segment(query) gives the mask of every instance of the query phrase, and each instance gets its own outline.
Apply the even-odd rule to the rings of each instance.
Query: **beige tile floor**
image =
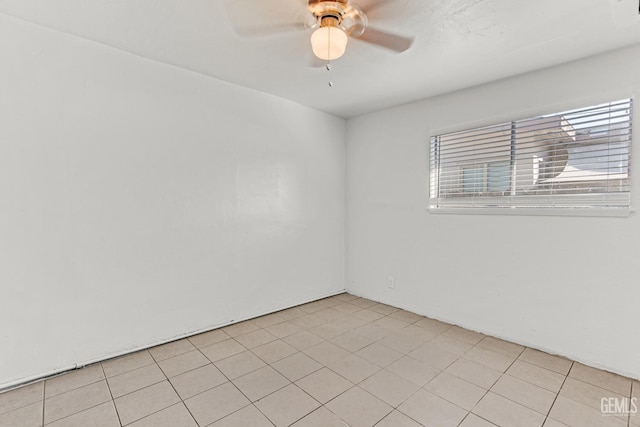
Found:
[[[414,314],[347,294],[332,297],[115,359],[0,394],[0,427],[50,426],[55,427],[270,427],[274,426],[317,427],[420,427],[544,426],[549,427],[640,426],[640,416],[603,416],[600,407],[602,397],[625,398],[640,397],[640,382]]]

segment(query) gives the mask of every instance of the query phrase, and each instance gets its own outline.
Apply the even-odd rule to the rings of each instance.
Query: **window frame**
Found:
[[[633,123],[634,119],[633,96],[619,100],[593,104],[589,106],[570,109],[554,113],[542,114],[514,120],[497,121],[491,124],[463,129],[455,129],[430,135],[429,141],[428,208],[429,213],[545,215],[592,216],[628,216],[632,211],[632,177]],[[524,191],[516,192],[514,160],[519,148],[515,131],[517,124],[531,120],[553,117],[558,117],[560,121],[567,115],[577,111],[594,111],[598,108],[607,108],[608,115],[617,103],[628,103],[628,112],[625,116],[628,124],[628,139],[626,147],[628,157],[625,178],[628,182],[628,191],[616,192],[605,191],[592,194],[578,191],[571,191],[570,186],[549,194],[522,195]],[[505,126],[511,124],[510,173],[508,190],[489,192],[489,164],[504,164],[505,160],[487,161],[481,157],[470,159],[468,164],[460,163],[459,170],[458,196],[437,197],[438,202],[444,198],[448,201],[444,206],[434,202],[434,187],[441,191],[441,175],[444,169],[440,169],[439,154],[441,137],[466,132],[479,132],[486,128]],[[464,169],[478,168],[482,167],[482,191],[474,196],[467,196],[478,192],[462,190],[465,184],[463,179]],[[571,206],[572,200],[577,200],[586,194],[602,200],[602,204],[590,206],[577,205]],[[454,201],[473,198],[477,199],[474,204],[461,202],[459,207]],[[541,168],[543,156],[532,162]],[[611,127],[606,130],[608,138],[616,134],[609,134],[617,128]],[[615,145],[615,140],[608,140],[606,144]],[[512,203],[509,198],[518,199],[518,203]],[[438,168],[438,174],[433,172],[432,167]],[[615,180],[611,178],[603,181],[609,183]],[[575,180],[576,185],[585,181]],[[433,161],[434,153],[438,161]],[[608,126],[615,122],[609,121]]]

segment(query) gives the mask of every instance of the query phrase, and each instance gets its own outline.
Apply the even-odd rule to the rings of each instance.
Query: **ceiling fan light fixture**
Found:
[[[323,60],[334,60],[340,58],[345,52],[348,41],[348,35],[339,27],[331,25],[326,25],[315,30],[311,37],[311,44],[314,55]]]

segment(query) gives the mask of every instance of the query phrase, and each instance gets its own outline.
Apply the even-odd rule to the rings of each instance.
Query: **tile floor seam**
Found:
[[[45,398],[45,399],[49,399],[55,397],[71,392],[72,392],[84,387],[95,384],[102,381],[107,381],[106,377],[94,381],[66,390]],[[85,368],[81,368],[70,371],[71,372],[75,372]],[[46,385],[46,380],[45,383]],[[45,395],[46,396],[46,392]]]
[[[268,365],[271,365],[283,359],[299,352],[296,348],[296,352],[285,356],[272,362],[269,362],[254,352],[252,348],[248,350],[250,352],[264,363]],[[279,337],[277,341],[282,341]],[[295,347],[291,346],[292,347],[295,349]],[[229,356],[232,357],[234,356]]]
[[[549,419],[556,421],[556,420],[550,417],[550,414],[553,409],[565,383],[572,369],[575,362],[573,360],[569,369],[567,373],[567,376],[566,374],[562,383],[554,397],[553,401],[545,417],[545,422],[544,420],[543,426],[547,421]],[[569,399],[572,400],[574,399]]]
[[[491,388],[487,391],[491,391],[492,393],[512,402],[529,409],[543,416],[547,417],[552,407],[555,402],[555,398],[559,395],[559,392],[554,394],[554,400],[548,410],[544,413],[512,399],[510,397],[500,393]],[[542,387],[537,386],[526,381],[520,379],[516,377],[512,377],[535,387],[542,388]],[[505,373],[503,376],[509,375]],[[543,389],[547,391],[549,390]]]
[[[227,383],[227,382],[231,383],[231,381],[227,380],[227,381],[210,388],[189,396],[188,398],[184,399],[182,399],[178,393],[178,396],[182,402],[185,402],[185,400],[188,400],[200,395],[201,395],[207,392],[223,385]],[[175,386],[174,388],[173,385],[170,380],[168,380],[174,390],[175,390]],[[185,405],[186,407],[186,402]]]
[[[632,380],[631,383],[629,399],[629,404],[630,406],[633,402],[634,389],[634,385],[637,382]],[[630,412],[627,416],[627,427],[631,427],[631,418],[632,414]]]
[[[162,370],[159,366],[158,367],[165,377],[163,380],[155,382],[156,383],[149,384],[116,397],[113,397],[113,394],[108,379],[104,379],[107,384],[110,393],[114,402],[117,400],[130,395],[139,391],[147,389],[161,383],[165,381],[169,382],[171,384],[170,380]],[[150,366],[151,365],[147,365],[142,368]],[[134,372],[130,371],[126,373]],[[110,377],[113,378],[115,377]]]
[[[337,372],[329,366],[325,365],[324,367],[328,369],[334,373],[340,376],[350,382],[356,386],[360,384],[379,372],[381,369],[376,371],[360,381],[356,383],[349,379],[344,377],[344,376]],[[362,359],[365,360],[366,362],[366,359]],[[376,366],[377,368],[377,365],[373,365]]]
[[[395,411],[397,411],[398,410],[394,408],[390,413],[386,415],[381,419],[375,423],[372,427],[374,427],[378,426],[391,414]],[[398,412],[404,416],[417,423],[420,427],[424,427],[424,425],[407,415],[402,412],[398,411]]]
[[[186,338],[181,338],[161,345],[160,347],[186,340],[193,348],[188,350],[171,356],[160,360],[157,359],[158,356],[154,356],[154,354],[150,351],[155,348],[157,347],[152,347],[148,349],[151,356],[156,364],[158,364],[164,360],[168,360],[174,357],[180,356],[193,351],[198,348]]]
[[[490,392],[511,402],[528,409],[541,415],[545,417],[545,420],[548,416],[548,414],[553,406],[553,404],[551,405],[549,410],[545,413],[540,412],[537,410],[529,407],[525,405],[499,393],[490,389],[486,392]],[[554,401],[555,403],[555,398]]]
[[[490,389],[486,389],[482,396],[471,409],[466,409],[462,407],[458,404],[436,393],[426,389],[426,386],[438,377],[442,373],[447,369],[440,371],[440,373],[430,380],[424,386],[419,388],[438,397],[442,399],[463,410],[468,412],[467,416],[471,413],[490,391]],[[480,388],[484,389],[484,387],[481,387],[469,382],[462,378],[456,377],[460,380]],[[479,415],[474,413],[474,415],[479,416]],[[450,374],[454,376],[456,375]]]
[[[569,377],[569,373],[571,368],[569,368],[569,371],[565,374],[562,373],[549,368],[545,366],[541,366],[543,365],[530,360],[526,360],[518,358],[517,360],[520,360],[520,362],[533,366],[537,368],[544,369],[547,371],[560,375],[562,375],[566,377]],[[533,348],[527,347],[525,348],[529,349]],[[572,367],[573,365],[573,360],[571,365]]]
[[[113,400],[109,400],[111,401],[106,401],[90,406],[87,407],[79,411],[72,413],[60,418],[55,419],[44,425],[49,425],[74,416],[89,410],[110,402],[114,402]],[[119,419],[119,421],[122,427],[122,424]]]
[[[0,413],[0,415],[5,415],[14,411],[22,409],[40,402],[40,399],[37,401],[25,404],[22,404],[22,406],[19,406],[4,412]],[[18,390],[23,387],[27,387],[25,386],[21,386],[14,389],[8,390],[4,392],[0,393],[0,397],[4,393],[10,393],[14,391],[14,390]],[[42,401],[43,399],[44,401],[44,395],[43,397]]]
[[[292,381],[276,368],[272,366],[275,370],[286,378],[293,383],[298,381],[316,372],[326,366],[322,365],[320,368],[316,369],[313,371],[306,374],[302,377],[298,378],[294,381]],[[297,351],[297,352],[290,355],[273,363],[277,363],[289,357],[295,356],[299,354],[301,354],[306,357],[319,364],[318,362],[311,358],[303,352],[301,351]]]
[[[597,412],[601,412],[591,406],[590,406],[586,404],[567,397],[562,396],[564,400],[565,399],[583,408],[588,410]],[[622,420],[618,415],[612,415],[610,416],[614,419]],[[558,422],[562,422],[558,420],[549,416],[546,418]],[[561,397],[559,395],[559,393],[557,397]],[[572,424],[570,427],[574,427]],[[603,416],[603,414],[600,415]],[[553,410],[553,405],[552,408]]]
[[[516,360],[516,361],[531,367],[545,371],[554,375],[560,376],[566,379],[570,375],[565,375],[548,369],[531,363],[526,361],[520,360]],[[544,389],[553,393],[558,394],[560,389],[564,383],[564,379],[557,391],[542,385],[535,384],[530,381],[512,374],[508,374],[515,377],[530,384],[536,385]],[[504,373],[507,374],[507,372]]]
[[[168,382],[180,400],[180,402],[179,403],[183,405],[195,423],[199,426],[199,424],[195,418],[191,411],[182,398],[174,386],[168,378],[167,380]],[[171,405],[168,407],[161,410],[164,410],[175,405],[174,403],[174,405]]]
[[[42,410],[41,425],[44,427],[45,425],[45,412],[46,392],[46,381],[47,380],[43,381],[42,400]]]
[[[148,414],[140,418],[134,420],[126,424],[122,424],[120,421],[121,427],[125,427],[145,419],[150,417],[171,407],[177,404],[178,403],[175,403],[165,408],[163,408]]]
[[[139,353],[146,352],[150,355],[151,361],[143,364],[135,368],[126,370],[114,375],[107,376],[104,370],[104,364],[103,367],[103,371],[105,375],[104,379],[106,379],[127,373],[131,372],[137,369],[149,366],[153,364],[157,364],[149,352],[149,348],[146,349],[135,351],[132,353],[125,354],[121,356],[118,356],[98,363],[103,364],[107,362],[113,361]],[[152,348],[154,347],[149,347]]]
[[[486,394],[491,393],[502,398],[522,407],[538,414],[544,417],[544,419],[540,427],[544,426],[548,417],[548,416],[544,414],[526,406],[507,397],[499,394],[490,390],[488,390]],[[486,419],[476,413],[472,413],[475,415],[481,418]],[[484,395],[483,398],[479,400],[475,407],[474,408],[479,404],[482,399],[484,399]],[[552,404],[549,410],[550,411],[553,406],[553,404]],[[492,421],[486,420],[490,422]],[[474,410],[470,411],[471,412]],[[494,424],[496,423],[491,423]]]
[[[405,399],[395,406],[394,406],[389,403],[385,401],[384,401],[387,405],[392,406],[393,410],[397,410],[400,412],[398,408],[404,403],[414,396],[417,393],[422,390],[430,392],[427,390],[423,388],[427,385],[425,383],[425,386],[421,387],[419,387],[407,397]],[[396,375],[388,371],[387,371],[394,375]],[[408,415],[403,413],[403,414],[408,416]],[[431,380],[427,383],[428,384]],[[376,397],[377,399],[377,396],[373,396]],[[385,370],[384,367],[383,370]]]
[[[211,423],[201,426],[196,420],[196,424],[200,427],[211,427],[215,424],[245,409],[250,406],[254,407],[257,410],[263,415],[268,422],[275,426],[273,423],[254,403],[250,402],[250,403],[246,405],[241,408],[237,409],[230,413],[216,420]],[[246,426],[249,427],[251,426]]]
[[[227,334],[225,332],[225,334],[227,338],[224,339],[215,343],[210,344],[206,346],[199,346],[190,340],[195,337],[202,334],[197,334],[190,336],[186,337],[185,339],[189,341],[189,342],[194,348],[198,349],[210,346],[210,345],[214,345],[218,343],[232,338]],[[215,328],[203,333],[207,333],[215,331],[222,331],[223,328]]]
[[[243,376],[254,372],[264,367],[265,366],[270,366],[271,364],[263,360],[258,356],[254,354],[251,350],[246,350],[249,352],[259,359],[262,362],[266,364],[253,369],[249,371],[245,372],[241,375],[234,378],[235,379],[239,378]],[[215,364],[217,363],[234,357],[243,353],[239,353],[230,357],[216,361],[215,363],[211,362],[212,366],[213,364],[226,378],[226,374]],[[230,378],[229,381],[233,381]]]
[[[521,346],[523,347],[522,349],[515,358],[514,362],[509,366],[510,368],[512,364],[516,362],[515,361],[519,359],[528,347],[526,346]],[[504,340],[503,341],[511,343],[508,341]]]
[[[525,346],[520,353],[510,364],[501,374],[499,378],[494,381],[491,385],[488,390],[491,390],[496,384],[501,379],[506,375],[507,375],[508,370],[516,363],[514,362],[518,361],[520,356],[528,347]],[[520,380],[530,384],[528,381],[523,380]],[[501,397],[505,397],[505,398],[507,397],[503,396]],[[535,384],[531,384],[533,385],[535,385]],[[478,363],[477,361],[476,363]],[[491,369],[493,369],[492,367]],[[496,394],[498,394],[497,392]],[[509,400],[511,400],[510,398]],[[566,380],[566,377],[565,378]],[[558,392],[559,394],[559,391]]]
[[[455,360],[450,363],[443,368],[440,373],[441,373],[445,371],[450,368],[453,364],[461,358],[462,358],[462,356],[458,356]],[[433,366],[431,366],[437,369],[441,369],[440,368]],[[428,383],[432,381],[435,377],[430,380],[429,381]],[[485,366],[477,362],[474,363],[477,363],[483,366]],[[473,361],[469,360],[469,361],[473,362],[475,361]],[[426,364],[428,363],[424,362],[422,362]],[[465,379],[459,378],[463,380]],[[469,381],[464,380],[467,382]],[[469,359],[464,359],[467,360]]]
[[[458,425],[458,427],[462,425],[467,418],[471,415],[472,415],[481,419],[494,426],[499,427],[501,427],[500,426],[494,423],[479,415],[472,412],[473,411],[468,411],[467,415],[463,418]],[[543,425],[541,426],[544,426],[544,422]]]
[[[287,426],[288,427],[296,423],[305,417],[319,408],[326,406],[308,393],[303,388],[292,382],[291,384],[307,395],[310,398],[319,404],[319,406],[315,408],[311,411],[298,419],[294,421]]]
[[[331,402],[344,394],[348,391],[358,386],[359,385],[355,384],[353,386],[346,390],[342,392],[335,396],[331,399],[322,405],[325,406],[326,406]],[[367,391],[363,389],[361,389],[364,391]],[[337,414],[336,414],[336,415],[340,416]]]
[[[599,385],[593,384],[578,378],[568,376],[565,378],[570,379],[574,382],[579,384],[584,387],[601,390],[601,391],[609,394],[609,397],[615,397],[619,396],[622,398],[627,398],[627,397],[615,391],[607,389]],[[572,398],[568,397],[567,398],[575,401],[575,399],[570,399]],[[564,386],[564,381],[563,384]]]
[[[633,401],[630,399],[633,399],[633,386],[634,382],[632,380],[631,382],[631,392],[629,395],[629,406],[630,408]],[[627,427],[631,427],[631,413],[630,413],[628,414],[627,415]]]
[[[211,362],[211,363],[226,379],[228,383],[232,385],[249,403],[249,404],[244,406],[229,414],[228,414],[221,418],[205,426],[204,427],[208,427],[211,426],[217,422],[251,405],[257,409],[265,418],[271,422],[271,420],[264,414],[262,412],[249,397],[241,390],[236,385],[225,373],[218,369],[215,363]],[[198,395],[205,393],[210,390],[214,389],[224,384],[226,383],[224,383],[214,387],[206,390],[193,396],[190,396],[187,400],[192,398]],[[193,417],[193,415],[187,404],[182,399],[180,395],[178,393],[178,397],[180,398],[184,405],[187,409],[192,417]],[[204,426],[200,426],[196,419],[196,423],[199,427],[203,427]],[[251,372],[255,372],[257,370],[263,368],[261,367]],[[275,368],[271,368],[273,369],[281,375]],[[274,393],[279,390],[281,389],[281,388],[271,393],[270,394]],[[202,353],[200,349],[196,350]],[[265,396],[260,399],[262,399],[268,396]],[[251,351],[248,348],[247,351]],[[268,367],[271,364],[267,364]],[[289,381],[289,379],[285,377],[288,381]],[[259,398],[256,402],[260,400]],[[232,357],[234,356],[230,356],[228,357]],[[242,377],[237,377],[239,378],[243,377],[241,376]],[[209,360],[208,357],[207,360]],[[250,373],[245,374],[246,375]],[[223,360],[225,359],[220,359]]]
[[[471,412],[469,411],[462,420],[458,423],[457,427],[461,426],[465,421],[471,414]]]
[[[229,338],[219,342],[200,348],[196,348],[196,350],[200,352],[210,363],[214,364],[219,361],[227,358],[232,357],[245,351],[251,351],[243,345],[237,341],[233,337],[229,337]],[[215,361],[215,362],[210,359],[209,357],[204,354],[202,350],[206,349],[206,348],[231,340],[232,340],[237,344],[241,346],[244,350],[234,354],[232,354],[221,359]]]
[[[343,421],[347,426],[351,426],[348,421],[343,418],[338,414],[331,410],[327,405],[338,398],[354,388],[358,387],[362,391],[368,394],[374,398],[381,401],[388,406],[392,406],[377,397],[357,385],[353,385],[353,386],[339,394],[321,406],[324,407]],[[382,419],[378,421],[378,423],[391,413],[396,408],[392,408],[390,412],[384,415]]]
[[[184,405],[191,415],[189,409],[177,392],[171,383],[169,379],[165,379],[169,384],[176,394],[180,402],[176,402],[168,406],[155,411],[148,414],[141,418],[136,419],[124,425],[120,420],[121,427],[125,427],[156,414],[165,410],[180,403],[184,404]],[[143,390],[161,383],[157,383],[152,385],[136,390],[137,391]],[[115,405],[115,399],[113,401],[117,412],[117,405]],[[116,399],[123,397],[121,396]]]
[[[146,415],[141,418],[134,420],[125,425],[120,422],[121,427],[125,427],[138,422],[146,419],[156,414],[174,406],[180,403],[184,403],[181,401],[176,403],[175,403],[165,408],[163,408],[157,411],[150,413]]]
[[[354,384],[354,383],[348,380],[352,385],[349,388],[341,392],[337,395],[330,399],[330,400],[323,404],[320,405],[324,406],[328,404],[328,403],[337,398],[343,394],[347,392],[355,387],[358,387],[358,384]],[[326,369],[330,370],[329,368],[325,366]],[[316,399],[314,398],[314,400],[318,400]],[[340,374],[335,373],[338,375]],[[303,392],[304,390],[306,394],[306,392],[304,389]],[[299,388],[303,389],[300,387],[299,387]],[[314,397],[312,396],[311,396],[312,398]]]
[[[296,383],[310,376],[323,369],[323,368],[328,370],[346,380],[355,385],[357,385],[350,380],[344,377],[337,372],[333,371],[328,365],[324,365],[320,368],[314,371],[307,374],[293,382],[291,383]]]
[[[506,342],[510,344],[515,344],[519,346],[523,347],[517,355],[515,355],[515,360],[519,359],[524,352],[529,347],[522,345],[510,342],[500,338],[488,336],[484,338],[475,345],[488,350],[492,350],[493,351],[504,355],[510,357],[510,355],[501,352],[488,347],[481,346],[482,342],[487,338],[494,338],[498,340]]]
[[[486,420],[485,418],[473,412],[483,399],[487,396],[490,391],[495,385],[506,373],[511,366],[518,359],[515,359],[511,364],[505,371],[501,373],[500,377],[494,381],[488,389],[487,388],[485,392],[483,395],[476,403],[468,412],[467,416],[465,416],[465,418],[469,416],[469,414],[473,414],[478,417],[483,418],[481,419]],[[489,420],[486,421],[490,422]],[[494,424],[495,426],[495,423],[491,423]],[[477,363],[479,362],[474,362]]]
[[[511,367],[518,359],[517,357],[509,366],[505,371],[501,373],[500,377],[489,387],[483,395],[469,412],[489,422],[492,421],[487,420],[481,416],[473,412],[480,403],[487,395],[492,389],[498,381],[504,377],[507,373],[507,372]],[[511,399],[508,397],[498,393],[494,392],[494,394],[512,402],[523,407],[531,410],[545,417],[542,426],[543,426],[546,421],[556,399],[559,394],[559,390],[556,394],[555,392],[554,401],[545,415],[537,411]],[[527,381],[521,380],[529,384],[531,384]],[[527,348],[526,346],[521,353]],[[491,423],[494,424],[496,423]]]
[[[451,328],[448,328],[438,333],[433,337],[426,341],[426,343],[433,341],[436,338],[442,335]]]
[[[109,383],[109,380],[113,379],[144,369],[155,365],[160,371],[164,375],[165,379],[169,379],[168,378],[162,369],[158,364],[159,363],[155,362],[154,363],[136,368],[130,371],[124,372],[117,375],[112,376],[108,378],[104,378],[89,384],[85,384],[88,385],[93,384],[100,381],[105,380]],[[80,388],[82,387],[78,387],[75,389]],[[81,386],[84,387],[85,385]]]
[[[188,397],[187,399],[182,399],[182,398],[173,385],[170,379],[167,379],[176,392],[181,401],[183,402],[191,414],[191,412],[188,407],[184,401],[188,400],[207,392],[223,385],[226,383],[230,383],[250,402],[252,401],[240,390],[238,388],[228,376],[218,368],[213,361],[209,363],[214,366],[226,380],[226,382],[207,389]],[[185,373],[193,371],[202,368],[202,365],[201,367],[185,372]],[[175,378],[183,374],[172,377]],[[202,353],[200,349],[196,350]],[[206,355],[202,355],[206,358]],[[228,357],[233,357],[232,355]],[[195,422],[199,425],[199,423]],[[220,359],[223,360],[225,359]],[[206,366],[208,365],[203,365]]]
[[[270,423],[275,427],[276,427],[276,424],[256,405],[253,402],[249,404],[252,406],[264,416],[266,420]],[[208,425],[207,427],[209,427]]]
[[[253,401],[247,396],[231,381],[230,382],[244,395],[251,404],[254,404],[259,401],[264,399],[281,390],[286,387],[294,383],[289,380],[285,377],[283,376],[289,383],[282,386],[257,399],[257,400]],[[271,368],[275,371],[280,375],[281,375],[275,368]],[[243,377],[238,377],[241,378]]]
[[[116,403],[115,405],[115,400],[112,393],[111,388],[106,377],[106,373],[104,372],[104,368],[100,362],[100,366],[104,376],[105,376],[105,380],[107,384],[107,388],[111,397],[111,401],[116,412],[116,415],[118,419],[118,423],[120,424],[120,427],[122,427],[122,422]]]
[[[633,400],[635,388],[636,384],[640,384],[640,378],[639,380],[633,381],[632,380],[631,387],[630,400],[630,404],[633,403]],[[628,417],[627,427],[632,427],[631,424],[631,420],[632,414],[629,414]],[[635,402],[638,407],[640,404],[639,402]],[[638,409],[637,407],[635,408]],[[638,413],[637,411],[636,414]]]

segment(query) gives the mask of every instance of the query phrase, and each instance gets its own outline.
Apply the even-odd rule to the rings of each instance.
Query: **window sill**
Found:
[[[476,215],[512,215],[535,216],[559,216],[582,217],[628,217],[636,210],[624,208],[428,208],[427,211],[431,214],[456,214],[467,215],[471,214]]]

